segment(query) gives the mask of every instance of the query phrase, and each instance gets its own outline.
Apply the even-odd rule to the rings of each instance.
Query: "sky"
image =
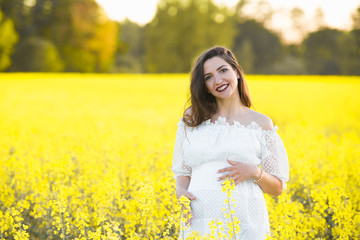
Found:
[[[355,9],[360,6],[360,0],[276,0],[268,0],[264,2],[268,2],[274,12],[274,14],[271,20],[268,24],[269,27],[283,36],[284,40],[288,42],[296,42],[301,35],[294,30],[290,15],[291,9],[298,7],[302,9],[305,13],[303,23],[308,29],[309,31],[313,30],[315,12],[321,7],[324,17],[324,21],[325,25],[335,28],[344,29],[350,29],[352,25],[351,16]],[[158,0],[96,0],[104,9],[109,17],[114,20],[121,21],[127,18],[141,25],[145,24],[151,21],[155,14]],[[260,0],[250,0],[250,5],[245,10],[251,15],[257,12],[256,5]],[[232,8],[239,0],[214,0],[216,3],[226,5]]]

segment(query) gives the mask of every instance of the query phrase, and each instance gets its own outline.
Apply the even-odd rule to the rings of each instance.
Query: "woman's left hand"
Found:
[[[231,166],[229,167],[224,168],[217,171],[218,173],[222,173],[227,172],[227,174],[225,174],[217,179],[218,181],[231,177],[234,181],[235,185],[239,184],[241,182],[253,177],[257,179],[260,174],[260,168],[255,165],[252,165],[240,162],[234,161],[227,159],[227,160]]]

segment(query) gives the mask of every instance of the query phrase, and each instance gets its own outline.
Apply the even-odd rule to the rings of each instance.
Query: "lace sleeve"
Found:
[[[283,189],[286,189],[286,183],[289,179],[289,165],[288,160],[287,153],[282,140],[277,132],[278,128],[276,125],[273,129],[269,130],[264,130],[262,135],[263,139],[262,140],[263,144],[262,149],[262,162],[261,164],[264,171],[277,177],[281,180],[283,185]]]
[[[182,119],[181,119],[179,123],[176,125],[178,126],[175,143],[174,149],[173,156],[172,170],[174,174],[174,178],[176,179],[176,177],[181,176],[191,176],[191,171],[192,173],[191,167],[188,166],[185,162],[183,156],[183,142],[185,138],[185,124]]]

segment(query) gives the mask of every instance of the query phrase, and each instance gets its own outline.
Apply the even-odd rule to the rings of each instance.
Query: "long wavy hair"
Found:
[[[224,47],[217,46],[210,49],[206,51],[200,55],[192,69],[191,73],[190,96],[187,102],[188,104],[190,101],[190,107],[191,111],[184,110],[183,119],[186,125],[191,127],[195,127],[199,125],[204,121],[210,119],[212,115],[216,113],[217,109],[217,104],[216,99],[207,89],[205,84],[203,66],[206,61],[214,57],[220,57],[226,61],[239,75],[238,82],[238,91],[240,96],[240,100],[243,105],[247,107],[251,107],[252,105],[250,97],[246,83],[243,71],[235,57],[233,53],[228,49]]]

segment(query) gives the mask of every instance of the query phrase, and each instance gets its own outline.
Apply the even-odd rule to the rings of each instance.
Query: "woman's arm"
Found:
[[[262,171],[263,176],[262,177],[260,181],[256,182],[260,187],[263,191],[263,192],[267,193],[276,197],[280,195],[283,191],[283,188],[282,181],[278,178],[277,177],[265,172],[266,171]],[[255,179],[253,180],[257,180],[260,179],[261,173],[261,169],[255,165],[257,174],[251,178]]]
[[[178,199],[182,196],[184,196],[191,200],[195,200],[196,198],[194,195],[189,192],[188,193],[188,188],[190,183],[191,177],[187,176],[178,176],[176,179],[176,194]]]

